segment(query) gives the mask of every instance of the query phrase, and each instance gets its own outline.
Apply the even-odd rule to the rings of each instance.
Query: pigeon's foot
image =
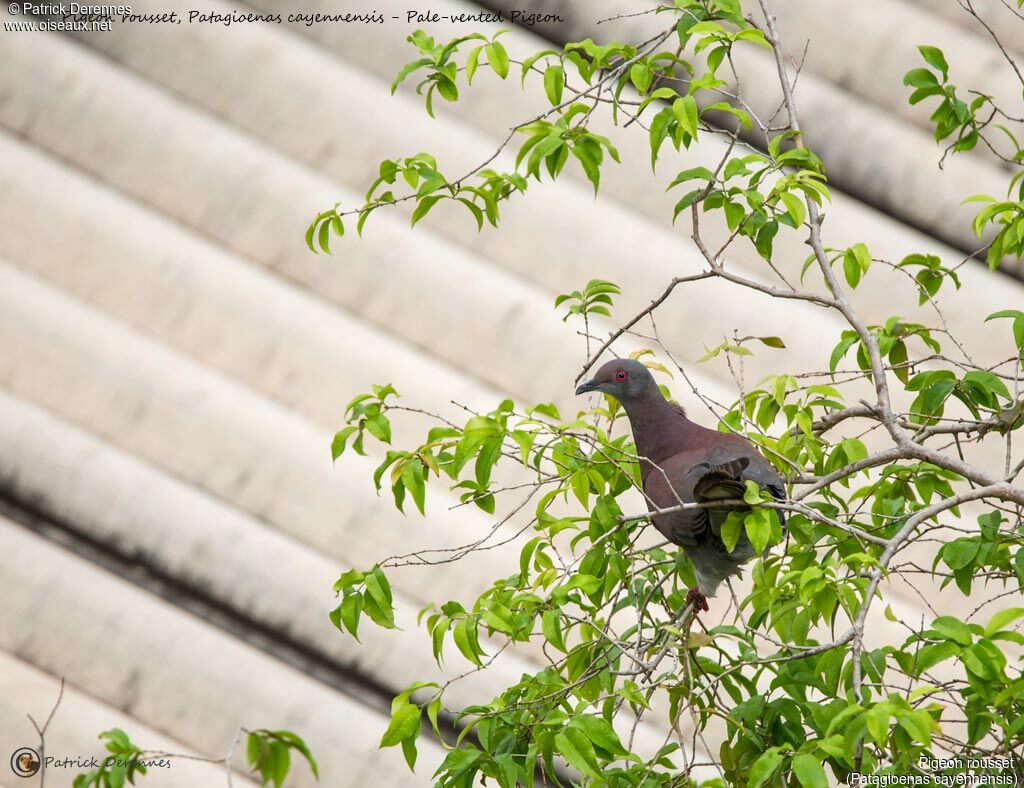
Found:
[[[699,589],[696,587],[689,589],[686,599],[687,604],[693,603],[694,607],[694,613],[705,612],[709,610],[707,599],[699,590]]]

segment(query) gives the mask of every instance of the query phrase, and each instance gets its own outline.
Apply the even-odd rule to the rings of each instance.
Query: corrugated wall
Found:
[[[521,402],[552,401],[572,410],[572,381],[583,357],[582,340],[551,311],[552,298],[598,275],[621,283],[620,316],[642,308],[673,277],[700,265],[682,222],[673,230],[664,185],[676,168],[710,162],[722,149],[710,138],[649,176],[644,132],[621,136],[624,165],[606,171],[599,200],[578,173],[511,205],[502,231],[478,234],[466,216],[438,210],[412,233],[400,210],[373,216],[365,240],[337,242],[333,258],[313,257],[300,241],[310,217],[337,200],[355,206],[381,159],[429,149],[454,173],[491,154],[512,121],[536,114],[544,99],[481,74],[480,83],[431,121],[410,89],[390,97],[387,84],[412,53],[403,38],[412,28],[389,19],[385,26],[136,25],[76,36],[5,32],[0,35],[0,579],[0,748],[5,754],[35,739],[25,713],[45,717],[63,675],[69,685],[49,742],[51,752],[96,753],[95,734],[117,724],[146,746],[221,757],[240,727],[290,727],[308,738],[329,786],[425,785],[442,749],[424,740],[416,776],[409,775],[398,750],[376,751],[393,692],[438,673],[414,614],[426,602],[471,595],[516,565],[513,545],[448,568],[394,573],[400,632],[366,630],[361,646],[330,629],[331,584],[340,570],[397,552],[469,542],[490,527],[486,518],[434,493],[426,521],[399,515],[371,489],[372,458],[331,464],[327,448],[347,400],[373,383],[390,382],[424,408],[490,407],[508,392]],[[836,188],[826,238],[836,248],[866,239],[875,255],[895,259],[915,250],[957,260],[973,248],[962,196],[1001,189],[1007,174],[981,152],[951,160],[941,175],[925,116],[905,106],[901,74],[915,64],[917,42],[945,46],[952,63],[997,90],[998,50],[937,2],[802,3],[779,0],[779,23],[795,53],[811,40],[797,95],[812,146],[822,153]],[[710,283],[678,296],[660,313],[659,330],[678,360],[690,364],[731,330],[783,335],[789,349],[748,362],[751,381],[778,367],[815,367],[842,329],[834,317],[803,305],[771,310],[755,295]],[[1024,302],[1024,285],[975,264],[963,271],[964,291],[945,306],[950,327],[976,348],[1002,340],[998,326],[978,327],[977,316]],[[627,39],[650,22],[640,18],[598,28],[595,21],[624,11],[617,3],[537,2],[563,15],[565,23],[504,38],[515,53],[543,47],[536,32],[559,39],[604,35]],[[856,293],[869,320],[916,311],[912,297],[881,270]],[[453,703],[483,701],[532,664],[523,650],[452,690]],[[191,762],[146,778],[146,785],[219,785],[223,769]],[[721,402],[736,394],[724,368],[694,367],[696,384]],[[763,106],[775,101],[771,70],[753,54],[746,65]],[[895,611],[916,621],[928,604],[907,588],[886,590]],[[262,11],[337,11],[323,1],[258,2]],[[798,238],[782,236],[776,244],[783,264],[797,267],[806,254]],[[751,250],[737,246],[729,263],[757,277],[763,265]],[[179,2],[143,1],[133,11],[190,10]],[[430,7],[442,14],[478,7],[441,0]],[[958,595],[944,591],[935,604],[971,609]],[[396,442],[415,438],[419,424],[399,423]],[[707,419],[678,380],[676,396]],[[406,6],[390,0],[376,8],[404,16]],[[312,783],[298,763],[291,785]],[[458,32],[446,22],[431,29],[445,38]],[[240,9],[210,1],[204,11]]]

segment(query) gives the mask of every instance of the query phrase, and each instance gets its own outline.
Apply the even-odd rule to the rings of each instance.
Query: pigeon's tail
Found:
[[[745,483],[740,477],[749,465],[749,459],[743,457],[717,465],[706,464],[706,469],[694,486],[694,498],[698,501],[707,501],[741,499],[745,491]]]

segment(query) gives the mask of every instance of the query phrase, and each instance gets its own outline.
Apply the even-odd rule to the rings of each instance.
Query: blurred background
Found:
[[[512,124],[542,112],[547,102],[535,80],[520,91],[516,66],[507,85],[483,70],[457,104],[435,101],[436,119],[427,117],[411,80],[393,97],[388,88],[399,67],[418,56],[404,38],[419,26],[441,39],[505,24],[406,21],[409,10],[445,15],[515,10],[442,0],[335,7],[319,0],[257,0],[248,6],[203,0],[202,13],[381,12],[384,24],[190,24],[181,2],[133,1],[137,15],[177,10],[184,24],[115,24],[111,33],[0,32],[0,584],[0,747],[4,755],[38,742],[27,713],[42,724],[65,677],[67,688],[47,735],[48,754],[78,758],[101,753],[97,733],[117,725],[146,749],[224,757],[241,727],[291,728],[311,744],[327,786],[424,786],[444,753],[426,737],[413,775],[396,749],[377,750],[394,694],[418,679],[457,675],[469,666],[455,654],[440,672],[414,614],[430,601],[470,600],[494,578],[516,571],[515,544],[458,563],[392,572],[400,632],[382,632],[365,623],[361,644],[339,634],[328,621],[336,575],[397,553],[467,543],[487,532],[491,519],[432,489],[426,519],[402,516],[371,487],[375,457],[330,459],[330,442],[349,400],[375,383],[393,383],[407,405],[459,416],[461,407],[492,409],[507,393],[523,404],[552,400],[567,414],[581,406],[571,394],[586,353],[584,339],[552,309],[553,297],[601,276],[623,287],[614,314],[624,321],[661,292],[670,278],[701,269],[683,218],[673,229],[667,184],[678,169],[716,161],[724,148],[711,136],[687,152],[665,152],[652,178],[644,129],[614,132],[624,164],[605,168],[600,198],[571,164],[559,184],[537,184],[507,207],[503,227],[478,234],[469,215],[439,207],[412,232],[402,210],[376,212],[361,239],[334,240],[334,256],[313,256],[302,242],[310,218],[336,202],[357,207],[381,160],[429,150],[446,173],[459,174],[491,155]],[[775,0],[780,31],[800,71],[796,95],[810,144],[824,159],[833,187],[824,240],[839,249],[864,240],[876,257],[894,260],[919,251],[956,263],[978,250],[964,196],[1003,193],[1010,174],[982,150],[948,159],[940,171],[926,106],[908,107],[902,74],[920,64],[916,44],[941,46],[959,83],[1018,98],[1020,88],[995,45],[952,0]],[[773,371],[822,368],[843,327],[831,314],[707,282],[677,292],[658,315],[659,337],[705,395],[730,403],[738,390],[725,364],[693,362],[732,333],[783,336],[785,351],[765,349],[742,370],[748,385]],[[514,8],[557,18],[517,28],[502,39],[514,57],[585,37],[634,41],[662,22],[650,16],[602,20],[651,8],[645,1],[538,0]],[[980,318],[1024,302],[1018,267],[995,272],[969,260],[960,293],[941,297],[947,325],[979,359],[1009,355],[1008,331]],[[880,269],[857,290],[858,305],[872,322],[917,311],[916,290]],[[526,650],[453,687],[452,703],[482,702],[536,663]],[[917,621],[939,608],[966,616],[974,605],[955,592],[925,597],[898,586],[885,592],[899,619]],[[747,99],[770,116],[779,102],[773,65],[764,51],[741,57]],[[224,767],[181,759],[144,779],[152,786],[225,786]],[[977,2],[1012,50],[1024,54],[1024,25],[995,0]],[[799,235],[783,232],[776,243],[778,265],[794,277],[807,253]],[[728,263],[749,277],[767,279],[765,267],[745,240],[731,250]],[[697,421],[715,422],[679,375],[666,381]],[[422,434],[422,421],[398,420],[394,443],[406,446]],[[20,779],[2,767],[0,786],[38,785],[40,778]],[[305,765],[295,762],[288,785],[313,784]],[[77,770],[50,769],[46,784],[67,785]],[[642,335],[624,338],[620,353],[652,345]],[[1000,445],[976,459],[1001,463]],[[29,19],[7,8],[2,21]],[[512,169],[507,152],[494,166]],[[712,220],[709,237],[726,237]]]

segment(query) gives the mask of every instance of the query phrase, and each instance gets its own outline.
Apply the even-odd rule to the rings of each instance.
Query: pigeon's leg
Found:
[[[699,590],[697,587],[689,589],[686,599],[687,604],[693,603],[694,607],[694,613],[705,612],[709,610],[707,599]]]

